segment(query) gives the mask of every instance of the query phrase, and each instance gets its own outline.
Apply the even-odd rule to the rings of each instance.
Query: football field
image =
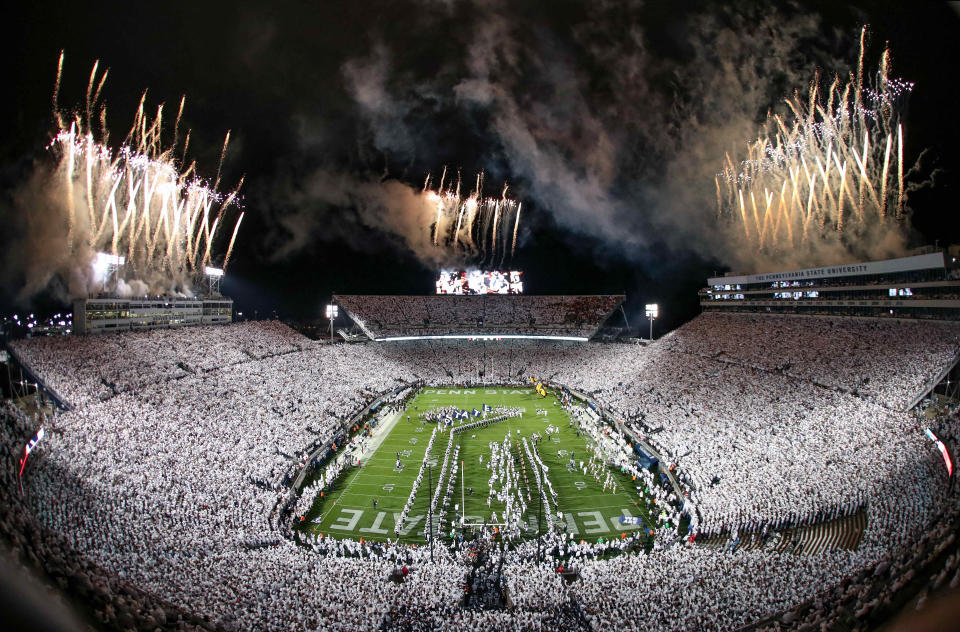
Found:
[[[518,472],[534,468],[519,439],[538,432],[542,439],[537,449],[557,496],[557,507],[563,516],[563,527],[577,539],[607,539],[656,525],[649,498],[627,472],[605,466],[598,472],[583,471],[578,464],[589,461],[595,441],[585,432],[578,433],[578,427],[552,393],[541,398],[533,388],[487,387],[483,388],[425,388],[412,398],[378,447],[360,457],[361,466],[348,468],[327,492],[317,500],[298,527],[304,531],[333,537],[375,540],[393,539],[396,520],[408,499],[436,422],[420,422],[419,413],[452,405],[469,412],[487,405],[523,409],[523,415],[454,434],[454,450],[458,444],[463,468],[453,477],[454,493],[447,509],[447,520],[456,524],[445,529],[444,541],[451,537],[450,530],[460,531],[455,508],[465,498],[465,520],[469,523],[495,522],[493,514],[502,517],[504,505],[489,493],[491,443],[503,442],[509,432],[513,444],[512,453]],[[428,518],[430,495],[426,471],[412,508],[400,532],[402,542],[424,543],[423,529]],[[440,483],[440,472],[449,438],[449,429],[437,433],[430,455],[434,490]],[[530,497],[525,516],[531,538],[537,533],[538,498],[532,473],[529,477]],[[620,524],[620,516],[640,517],[640,525]],[[617,487],[603,488],[608,474]],[[442,483],[445,489],[450,482],[449,470]],[[402,469],[395,467],[399,453]],[[579,467],[570,469],[571,457]],[[476,419],[453,422],[467,424]],[[542,516],[546,531],[547,515]]]

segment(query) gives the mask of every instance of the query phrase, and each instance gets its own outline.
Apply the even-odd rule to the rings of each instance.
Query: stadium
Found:
[[[960,224],[950,223],[953,128],[932,128],[951,102],[949,72],[920,64],[960,45],[945,34],[960,15],[953,7],[869,10],[883,46],[871,41],[860,10],[784,4],[660,8],[644,3],[568,3],[523,7],[492,1],[299,8],[269,16],[257,7],[140,16],[99,6],[63,25],[54,11],[24,6],[23,61],[12,72],[18,122],[3,152],[0,252],[0,585],[9,629],[281,631],[883,631],[956,628],[960,588],[960,490],[954,470],[960,438],[960,245]],[[107,107],[106,68],[93,54],[109,56],[123,82]],[[115,109],[135,112],[125,135],[111,132]],[[179,82],[191,80],[200,107],[187,111]],[[78,78],[75,61],[88,57],[93,69]],[[193,128],[222,129],[222,144]]]
[[[656,341],[588,342],[623,296],[341,296],[335,301],[373,339],[356,343],[309,340],[278,321],[137,328],[98,335],[30,338],[10,343],[11,357],[59,413],[43,414],[42,437],[24,411],[6,403],[4,452],[12,464],[30,447],[22,472],[6,467],[6,531],[67,583],[95,601],[124,600],[130,609],[115,624],[154,627],[179,623],[226,629],[453,629],[505,625],[528,629],[609,629],[631,619],[657,629],[759,629],[867,623],[916,575],[936,584],[957,581],[954,530],[958,516],[952,460],[957,438],[956,411],[931,413],[960,356],[960,325],[952,320],[902,316],[852,317],[827,303],[816,316],[733,309],[710,310]],[[955,271],[940,254],[924,275],[956,288]]]

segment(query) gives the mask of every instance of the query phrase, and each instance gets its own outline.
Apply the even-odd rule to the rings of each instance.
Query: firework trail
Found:
[[[520,216],[522,205],[522,203],[518,203],[516,209],[514,226],[512,238],[511,255],[511,260],[515,254],[516,245],[517,241],[517,233],[519,225]]]
[[[69,257],[88,260],[99,251],[126,258],[121,275],[129,279],[148,280],[158,293],[177,287],[188,289],[202,277],[204,267],[211,264],[221,228],[226,224],[242,182],[226,195],[217,191],[230,134],[226,134],[214,184],[210,186],[197,176],[194,162],[182,169],[182,159],[177,161],[179,127],[186,100],[181,99],[174,124],[173,143],[164,145],[163,106],[158,106],[154,117],[145,114],[146,91],[142,95],[127,136],[116,150],[108,146],[105,110],[101,97],[107,72],[99,73],[99,63],[94,64],[88,83],[82,115],[67,113],[60,110],[57,102],[63,65],[61,54],[53,100],[58,131],[49,146],[59,160],[57,172],[65,191],[64,218],[67,224]],[[243,214],[235,222],[223,265],[227,266]],[[181,156],[185,156],[190,132],[184,139]],[[101,127],[96,134],[93,128],[95,121]]]
[[[223,268],[226,270],[232,253],[233,248],[239,229],[239,228],[244,216],[242,211],[235,225],[234,230],[229,243],[224,260]]]
[[[776,252],[791,250],[825,238],[838,237],[848,242],[865,239],[877,229],[898,230],[904,214],[903,138],[901,113],[914,84],[889,77],[890,50],[885,50],[870,85],[866,85],[863,67],[865,29],[861,31],[858,65],[844,83],[836,76],[823,95],[819,74],[815,75],[805,99],[798,93],[786,101],[790,116],[770,115],[758,139],[747,146],[746,156],[737,166],[729,155],[715,181],[719,218],[727,218],[739,225],[745,241],[758,251]]]
[[[441,196],[431,191],[430,195],[430,199],[435,202],[437,209],[437,216],[436,216],[433,242],[434,246],[438,245],[440,225],[444,206],[443,200]]]
[[[501,209],[503,209],[503,220],[506,220],[507,207],[506,204],[506,195],[509,188],[509,184],[505,183],[500,199],[497,202],[496,217],[495,215],[494,226],[496,227],[500,220],[499,214]],[[501,240],[503,243],[500,248],[501,254],[499,266],[502,267],[504,263],[506,255],[506,230],[501,231]],[[495,250],[497,241],[496,234],[496,229],[495,227],[493,239]],[[491,263],[494,261],[492,258]]]
[[[444,207],[442,199],[440,195],[431,191],[430,194],[430,199],[436,202],[437,208],[437,216],[435,224],[433,243],[435,246],[438,245],[438,239],[440,223]],[[440,182],[439,189],[442,193],[447,170],[445,165],[443,169]],[[424,191],[428,190],[431,178],[431,174],[428,174],[425,181]]]
[[[464,211],[465,208],[470,210],[471,216],[476,206],[476,200],[473,198],[469,198],[464,204],[460,205],[456,227],[453,234],[453,249],[457,247]],[[469,238],[469,232],[468,234],[468,240]]]
[[[476,175],[474,190],[465,197],[461,196],[461,176],[458,171],[456,182],[448,182],[446,166],[444,167],[437,190],[431,189],[432,175],[425,178],[422,194],[426,196],[427,203],[437,209],[432,229],[432,245],[448,250],[454,258],[494,263],[499,258],[501,264],[515,252],[517,232],[519,228],[519,202],[506,197],[509,186],[505,185],[499,198],[483,197],[484,173]],[[510,228],[506,222],[513,217],[513,247],[508,254],[507,232]]]

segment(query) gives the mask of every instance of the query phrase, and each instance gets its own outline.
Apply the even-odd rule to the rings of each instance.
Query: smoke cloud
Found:
[[[519,11],[509,2],[485,0],[456,11],[429,12],[420,27],[424,34],[443,30],[456,45],[436,75],[425,77],[405,61],[404,47],[422,35],[415,29],[397,41],[382,33],[373,38],[368,52],[345,61],[341,69],[347,92],[354,100],[368,143],[385,164],[425,165],[436,172],[439,148],[425,146],[424,139],[442,136],[437,128],[468,120],[478,144],[477,164],[509,177],[517,197],[552,215],[558,225],[573,234],[590,237],[635,262],[649,262],[654,251],[693,252],[739,269],[803,266],[902,254],[910,236],[905,224],[898,230],[868,228],[855,235],[831,235],[802,250],[775,252],[746,247],[732,223],[718,220],[714,177],[723,167],[724,154],[738,155],[759,131],[769,111],[784,112],[784,99],[797,90],[804,93],[816,68],[844,71],[855,57],[857,33],[836,33],[824,28],[819,18],[789,6],[779,9],[749,5],[675,17],[666,23],[670,38],[663,37],[664,19],[642,3],[598,2],[564,29],[550,28],[546,16]],[[320,207],[351,206],[362,225],[382,228],[429,265],[445,258],[429,239],[433,216],[414,188],[388,178],[379,181],[339,175],[324,167],[297,190],[293,206],[303,209],[281,220],[291,236],[279,253],[288,255],[316,237],[312,230],[324,222],[309,219]]]
[[[423,192],[395,179],[380,180],[373,177],[321,169],[289,185],[286,198],[295,211],[279,215],[276,219],[291,236],[274,251],[275,258],[283,258],[304,248],[315,240],[321,232],[340,239],[350,239],[355,248],[362,251],[380,246],[383,239],[388,239],[396,247],[408,250],[421,260],[434,265],[448,262],[449,253],[432,244],[430,228],[436,209]]]

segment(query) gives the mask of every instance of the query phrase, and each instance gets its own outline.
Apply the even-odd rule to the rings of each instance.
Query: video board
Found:
[[[436,284],[436,294],[463,295],[496,294],[523,294],[522,271],[486,271],[474,269],[472,270],[442,270],[439,274]]]

